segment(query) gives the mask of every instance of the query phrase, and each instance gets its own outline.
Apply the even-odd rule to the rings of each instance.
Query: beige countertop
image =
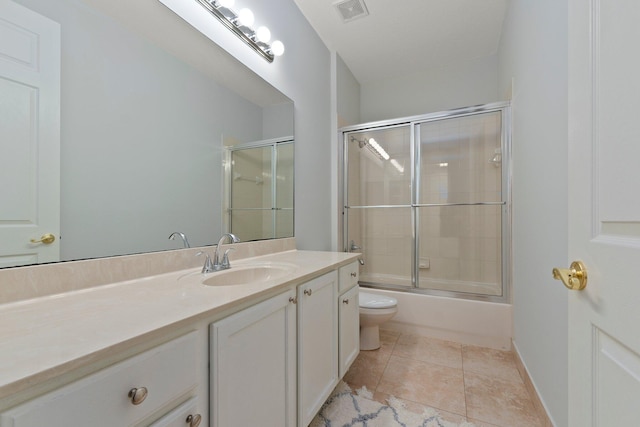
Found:
[[[0,399],[89,365],[116,352],[150,338],[224,313],[251,301],[301,283],[355,261],[358,254],[294,250],[234,261],[231,269],[258,263],[288,263],[293,270],[286,277],[268,280],[257,284],[215,287],[202,285],[199,270],[194,268],[60,294],[0,305]]]

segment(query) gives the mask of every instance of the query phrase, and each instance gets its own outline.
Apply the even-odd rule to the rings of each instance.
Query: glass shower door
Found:
[[[229,152],[229,170],[227,180],[228,194],[228,230],[244,241],[289,237],[294,235],[294,145],[292,141],[265,143],[254,146],[232,148]]]
[[[501,144],[502,138],[501,112],[489,112],[416,124],[416,139],[419,143],[418,165],[417,218],[416,230],[418,251],[417,288],[497,296],[502,295],[502,240],[503,184]]]
[[[347,250],[361,252],[364,263],[360,271],[360,281],[365,283],[398,286],[412,286],[413,248],[408,242],[412,242],[411,171],[411,144],[410,125],[386,128],[345,134],[346,158],[345,210],[345,234],[347,238]]]

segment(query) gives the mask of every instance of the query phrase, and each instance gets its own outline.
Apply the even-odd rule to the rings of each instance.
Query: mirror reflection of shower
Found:
[[[509,154],[508,105],[501,103],[389,122],[373,123],[343,129],[345,157],[343,181],[344,207],[344,250],[362,253],[366,263],[361,267],[360,282],[365,286],[411,290],[415,292],[504,301],[509,251],[508,172],[503,161],[505,153]]]
[[[232,145],[225,152],[225,220],[224,229],[235,234],[243,241],[289,237],[293,235],[294,220],[293,191],[293,176],[294,145],[291,138],[279,139]]]

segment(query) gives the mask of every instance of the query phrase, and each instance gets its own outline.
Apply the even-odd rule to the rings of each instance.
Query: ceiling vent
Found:
[[[365,4],[363,0],[341,0],[333,3],[345,23],[367,16],[369,13]]]

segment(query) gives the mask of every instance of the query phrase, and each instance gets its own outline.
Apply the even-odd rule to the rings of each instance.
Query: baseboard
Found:
[[[542,427],[555,427],[549,416],[529,375],[527,370],[519,354],[515,345],[513,345],[513,351],[514,359],[517,368],[528,392],[534,405],[534,407],[539,418],[542,422]]]

